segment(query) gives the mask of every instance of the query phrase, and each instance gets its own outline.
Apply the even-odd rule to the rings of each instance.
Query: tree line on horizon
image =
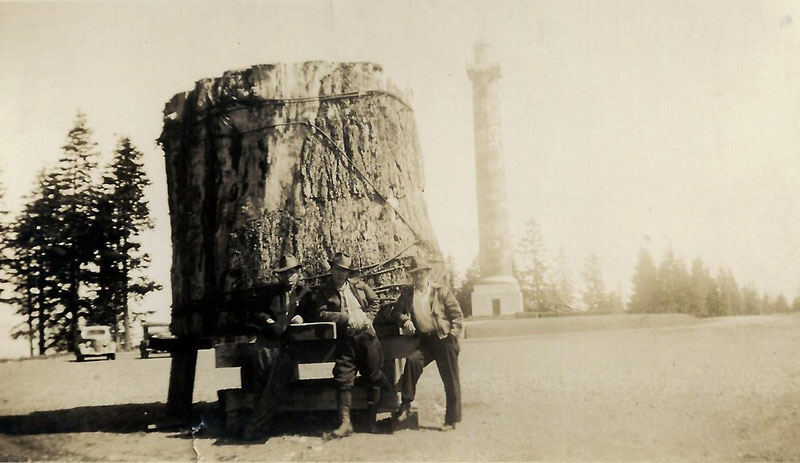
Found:
[[[796,297],[790,305],[783,293],[771,298],[767,293],[760,294],[752,285],[740,286],[730,269],[721,268],[714,277],[704,262],[699,258],[694,259],[690,268],[669,249],[657,265],[648,251],[643,248],[639,254],[632,279],[633,290],[627,310],[632,313],[684,313],[702,317],[734,315],[756,315],[770,313],[783,313],[793,311],[800,311],[800,296]]]
[[[12,218],[7,211],[0,210],[0,279],[0,290],[7,288],[0,301],[14,305],[26,321],[12,330],[12,338],[27,338],[31,355],[72,350],[81,324],[110,326],[126,350],[131,348],[131,323],[137,315],[130,310],[130,302],[160,288],[144,274],[151,257],[141,248],[140,233],[153,227],[143,189],[150,184],[144,172],[140,152],[127,137],[120,137],[109,165],[99,165],[100,155],[84,114],[79,112],[69,133],[58,162],[41,170],[24,206],[17,216]]]
[[[603,275],[599,257],[594,253],[589,253],[585,258],[581,275],[583,283],[582,290],[578,292],[570,274],[563,248],[552,259],[548,258],[542,239],[539,224],[532,218],[525,225],[513,251],[513,276],[517,279],[523,299],[523,312],[578,312],[579,308],[594,312],[620,313],[626,309],[620,291],[608,290]],[[466,271],[464,276],[455,289],[456,297],[466,314],[471,314],[471,296],[474,286],[480,281],[480,270],[476,259]]]
[[[514,250],[514,274],[522,291],[524,312],[570,312],[585,311],[595,313],[682,313],[703,317],[731,315],[751,315],[800,311],[800,294],[790,304],[782,293],[772,297],[766,293],[759,293],[752,285],[740,286],[730,269],[720,269],[714,277],[700,258],[694,260],[690,269],[669,249],[658,265],[646,249],[640,251],[632,279],[632,294],[627,304],[623,300],[621,290],[611,291],[606,289],[599,258],[593,253],[589,253],[584,261],[582,273],[582,291],[577,295],[562,248],[553,259],[548,259],[539,227],[534,219],[530,219],[526,224]],[[454,290],[457,298],[467,314],[471,314],[471,295],[474,287],[480,280],[480,272],[476,258]]]

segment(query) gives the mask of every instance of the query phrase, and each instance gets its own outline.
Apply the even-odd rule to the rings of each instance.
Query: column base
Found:
[[[471,298],[473,316],[489,316],[510,315],[523,311],[522,295],[517,282],[512,277],[499,279],[487,280],[475,285]]]

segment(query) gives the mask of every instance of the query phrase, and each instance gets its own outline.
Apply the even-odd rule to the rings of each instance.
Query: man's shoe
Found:
[[[368,391],[368,433],[377,433],[377,416],[381,394],[381,389],[379,384],[374,384]]]
[[[411,409],[411,405],[410,402],[402,402],[401,404],[399,413],[397,417],[397,421],[401,422],[405,421],[409,418]]]
[[[349,436],[353,433],[353,428],[351,423],[349,419],[347,421],[343,421],[339,427],[330,433],[326,433],[323,437],[324,440],[328,440],[337,439]]]
[[[441,431],[443,432],[455,430],[456,426],[455,423],[445,423],[440,430]]]
[[[341,406],[339,411],[340,419],[340,426],[332,432],[323,435],[323,440],[331,440],[346,437],[352,434],[354,430],[351,423],[350,414],[350,406]]]

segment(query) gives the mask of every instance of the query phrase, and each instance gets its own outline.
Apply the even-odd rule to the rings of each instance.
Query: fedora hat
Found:
[[[407,272],[412,274],[424,270],[430,270],[431,268],[427,261],[424,257],[412,257],[411,262],[411,266],[407,270]]]
[[[336,266],[351,271],[355,270],[352,266],[352,258],[348,255],[341,252],[337,252],[329,261],[330,268]]]
[[[290,254],[287,254],[280,257],[277,267],[274,270],[275,273],[279,273],[287,271],[295,268],[302,267],[302,266],[298,261],[296,257]]]

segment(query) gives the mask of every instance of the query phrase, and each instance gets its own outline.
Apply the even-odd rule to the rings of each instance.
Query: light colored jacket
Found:
[[[439,338],[444,340],[450,333],[457,338],[463,330],[463,313],[452,291],[444,286],[431,283],[431,291],[430,300],[434,324]],[[412,320],[417,327],[413,314],[414,287],[412,285],[403,289],[392,310],[391,317],[395,322],[402,326],[408,320]]]
[[[337,325],[337,332],[347,335],[351,335],[348,329],[349,317],[347,313],[342,312],[342,304],[338,290],[333,283],[332,279],[330,279],[316,290],[314,297],[314,303],[317,319],[323,321],[335,322]],[[379,310],[379,300],[377,296],[370,286],[359,280],[349,279],[348,283],[370,323],[366,328],[369,333],[376,334],[371,324]]]

